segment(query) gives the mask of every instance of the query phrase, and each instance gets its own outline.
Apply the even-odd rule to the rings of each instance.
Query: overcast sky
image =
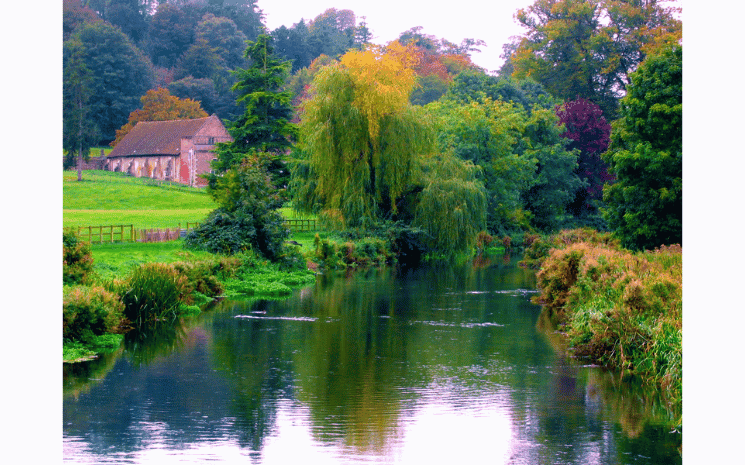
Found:
[[[489,70],[496,70],[501,64],[502,45],[509,41],[510,36],[522,34],[523,30],[515,23],[513,16],[516,11],[532,4],[533,0],[457,0],[449,2],[434,2],[402,0],[258,0],[258,7],[265,13],[265,24],[270,31],[284,25],[288,28],[302,19],[311,20],[329,8],[353,10],[359,23],[363,15],[374,37],[373,43],[383,44],[397,38],[402,32],[417,26],[422,26],[422,32],[458,44],[465,38],[481,39],[487,43],[480,53],[473,53],[472,59],[477,65]]]

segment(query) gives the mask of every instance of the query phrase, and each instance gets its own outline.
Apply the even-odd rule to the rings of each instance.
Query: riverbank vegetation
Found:
[[[65,332],[67,340],[91,345],[102,336],[195,311],[194,304],[219,296],[285,295],[291,286],[312,280],[312,271],[395,263],[415,264],[429,257],[471,256],[496,245],[507,249],[527,246],[525,265],[537,269],[541,302],[567,336],[575,354],[656,382],[679,406],[681,370],[681,271],[682,243],[682,25],[671,9],[654,4],[642,7],[602,0],[592,2],[538,0],[514,16],[527,29],[521,40],[505,45],[505,64],[497,73],[487,73],[469,59],[481,41],[466,38],[460,46],[413,28],[386,45],[371,45],[369,29],[348,10],[329,9],[306,26],[264,33],[257,15],[252,26],[220,8],[192,23],[198,42],[163,37],[171,14],[183,14],[180,7],[163,4],[145,16],[141,37],[132,41],[132,27],[117,28],[78,2],[66,2],[64,62],[65,149],[69,157],[112,139],[149,86],[167,87],[175,96],[199,100],[203,108],[224,118],[234,141],[217,144],[207,190],[143,179],[144,186],[119,173],[97,173],[78,182],[65,173],[65,226],[134,223],[136,227],[171,227],[187,221],[202,223],[176,246],[114,245],[87,250],[65,232]],[[322,232],[292,236],[283,221],[289,201],[294,213],[318,218]],[[121,80],[101,80],[100,57],[119,54]],[[103,37],[121,45],[123,52],[95,48]],[[292,43],[290,31],[325,45],[309,51],[311,41]],[[210,42],[218,25],[235,40]],[[119,95],[120,105],[101,101],[101,95]],[[134,43],[147,37],[149,58]],[[197,56],[210,56],[209,75],[205,70]]]
[[[184,250],[183,240],[161,243],[127,243],[91,245],[78,239],[73,230],[66,230],[63,236],[63,361],[68,362],[88,360],[98,353],[119,348],[124,333],[133,330],[144,330],[160,323],[172,321],[177,318],[198,315],[205,304],[222,297],[239,298],[248,296],[270,298],[275,298],[291,294],[291,288],[315,282],[315,273],[306,269],[304,262],[296,266],[271,262],[249,250],[229,256],[205,252]]]
[[[537,282],[540,293],[533,301],[541,304],[551,320],[566,336],[570,349],[575,356],[616,369],[627,375],[639,376],[648,383],[657,385],[666,396],[671,405],[679,411],[682,403],[682,249],[679,245],[663,246],[650,251],[633,252],[621,247],[620,242],[609,234],[586,229],[562,232],[548,239],[537,239],[526,252],[524,265],[538,267]]]

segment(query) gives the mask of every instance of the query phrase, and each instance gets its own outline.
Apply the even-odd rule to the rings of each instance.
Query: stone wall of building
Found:
[[[111,171],[127,173],[136,177],[146,177],[169,181],[175,181],[179,180],[179,165],[178,158],[174,156],[148,156],[144,157],[118,157],[109,159],[105,169]]]

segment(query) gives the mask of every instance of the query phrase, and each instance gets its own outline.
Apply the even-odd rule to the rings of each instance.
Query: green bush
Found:
[[[174,269],[186,278],[185,300],[189,303],[193,303],[193,297],[196,292],[208,297],[220,296],[223,292],[223,288],[221,283],[215,275],[217,265],[206,261],[200,262],[178,262],[173,264]]]
[[[664,247],[651,252],[631,252],[620,247],[617,242],[602,234],[595,235],[585,232],[565,232],[551,241],[554,246],[536,276],[540,293],[533,301],[542,304],[553,322],[558,324],[566,334],[576,356],[586,357],[601,364],[638,375],[663,387],[672,403],[679,405],[681,401],[682,355],[682,249],[678,246]]]
[[[283,204],[275,189],[271,184],[266,168],[268,160],[258,155],[245,157],[240,166],[229,169],[221,176],[210,176],[207,191],[220,206],[210,214],[205,222],[187,236],[185,246],[209,251],[215,253],[232,254],[251,249],[272,261],[277,261],[283,253],[283,242],[291,233],[285,225],[284,218],[278,210]]]
[[[124,323],[123,318],[124,306],[116,294],[108,291],[102,287],[91,287],[76,285],[74,286],[65,286],[63,293],[63,339],[68,340],[87,341],[93,336],[98,336],[108,333],[118,332]]]
[[[178,307],[185,301],[189,289],[188,278],[177,271],[172,264],[152,263],[147,263],[134,270],[131,275],[123,284],[121,291],[121,299],[124,305],[124,313],[127,318],[139,327],[149,323],[164,319],[170,315],[175,318]]]
[[[74,229],[68,228],[63,231],[63,284],[74,284],[84,282],[93,269],[93,260],[89,243],[81,241]]]

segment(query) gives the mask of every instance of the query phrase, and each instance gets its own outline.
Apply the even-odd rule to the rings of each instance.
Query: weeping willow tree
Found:
[[[431,150],[433,139],[427,127],[408,103],[408,97],[416,81],[416,75],[410,67],[415,58],[409,49],[394,43],[387,50],[379,48],[350,52],[344,55],[339,63],[325,67],[315,78],[311,86],[310,95],[303,108],[300,126],[301,149],[305,157],[299,171],[305,171],[306,177],[299,188],[295,203],[297,207],[311,209],[313,204],[319,207],[320,216],[330,226],[338,228],[370,227],[387,217],[397,214],[399,201],[416,176],[416,157]]]
[[[414,225],[428,231],[437,233],[432,235],[432,249],[444,251],[458,251],[467,250],[473,247],[478,233],[486,228],[487,197],[483,183],[479,178],[482,169],[468,161],[463,161],[452,155],[446,156],[438,155],[426,159],[423,180],[425,185],[418,197],[414,221]]]
[[[346,53],[338,63],[326,67],[316,75],[301,115],[299,156],[293,171],[294,204],[297,209],[316,212],[327,226],[338,229],[371,229],[387,221],[402,221],[413,227],[425,229],[432,238],[432,248],[442,250],[463,250],[471,245],[476,235],[485,225],[485,200],[482,184],[473,165],[459,160],[452,154],[435,155],[436,140],[427,115],[409,103],[409,95],[417,82],[413,68],[418,58],[414,49],[394,42],[385,48],[377,47]]]

